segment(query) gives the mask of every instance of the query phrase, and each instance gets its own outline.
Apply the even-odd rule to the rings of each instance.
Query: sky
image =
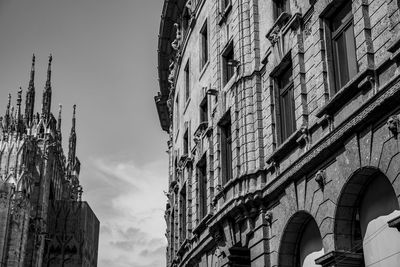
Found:
[[[0,0],[0,114],[4,114],[8,93],[12,93],[14,106],[16,94],[20,85],[25,92],[28,84],[32,53],[36,54],[36,111],[40,110],[42,92],[45,84],[48,55],[53,54],[52,77],[52,112],[57,115],[59,102],[63,105],[63,138],[65,153],[70,128],[73,103],[77,105],[77,154],[82,164],[80,180],[84,188],[83,200],[87,200],[101,222],[98,267],[126,267],[165,266],[165,235],[164,211],[166,200],[163,192],[167,187],[167,134],[161,130],[153,98],[159,91],[157,77],[157,47],[159,26],[163,0]]]

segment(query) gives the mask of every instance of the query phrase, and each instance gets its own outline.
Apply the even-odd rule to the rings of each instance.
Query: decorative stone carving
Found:
[[[276,44],[279,40],[280,36],[280,32],[281,28],[279,25],[276,25],[272,30],[268,36],[269,37],[267,37],[269,41],[270,41],[272,46]]]
[[[224,191],[224,186],[223,186],[219,184],[216,186],[217,193],[220,193]]]
[[[321,190],[325,190],[324,189],[326,182],[326,175],[324,170],[320,170],[316,173],[315,178],[315,180],[318,184]]]
[[[267,213],[266,211],[265,218],[265,219],[269,227],[270,226],[271,228],[273,218],[273,214],[272,211],[268,211]]]
[[[174,26],[176,29],[176,36],[175,40],[171,43],[172,48],[176,51],[178,51],[180,48],[182,40],[182,32],[180,28],[178,23],[175,23]]]
[[[398,134],[399,132],[400,124],[400,120],[398,115],[390,116],[387,122],[388,128],[394,137],[397,139]]]
[[[172,85],[174,84],[175,72],[175,61],[172,59],[170,59],[169,71],[168,82]]]
[[[311,20],[309,20],[305,23],[304,28],[304,36],[306,40],[309,36],[311,36],[312,33]]]
[[[310,138],[309,131],[307,126],[302,126],[299,133],[300,135],[300,136],[296,141],[299,145],[303,146],[307,146],[306,147],[307,150],[309,147],[310,142]]]

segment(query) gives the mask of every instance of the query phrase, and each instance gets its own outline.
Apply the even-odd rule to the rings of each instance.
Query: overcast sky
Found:
[[[99,253],[99,267],[124,267],[165,266],[165,225],[163,217],[166,198],[162,192],[167,186],[167,163],[166,144],[167,136],[160,128],[153,97],[158,91],[157,72],[157,39],[163,0],[0,0],[0,114],[4,113],[8,92],[13,93],[13,102],[20,85],[25,92],[28,84],[32,53],[36,54],[36,111],[40,111],[40,102],[45,81],[48,55],[53,54],[52,86],[53,90],[52,112],[57,115],[58,104],[63,103],[63,133],[65,150],[71,123],[72,104],[77,104],[77,130],[78,142],[77,153],[82,163],[80,179],[84,189],[84,200],[87,200],[101,222]]]

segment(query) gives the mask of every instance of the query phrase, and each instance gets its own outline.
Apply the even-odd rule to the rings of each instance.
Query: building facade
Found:
[[[64,155],[62,144],[61,123],[61,104],[57,120],[51,112],[51,98],[52,94],[51,77],[51,69],[52,57],[49,58],[46,83],[42,96],[42,104],[40,113],[36,112],[34,107],[35,99],[35,57],[33,57],[29,84],[27,88],[24,109],[22,103],[22,88],[18,91],[15,108],[11,106],[11,95],[9,95],[5,115],[0,120],[0,266],[38,266],[97,266],[97,258],[99,227],[99,221],[87,203],[80,200],[83,191],[79,181],[80,162],[76,154],[75,105],[73,115],[71,132],[69,138],[69,145],[68,156]]]
[[[400,155],[398,134],[400,130],[400,1],[390,0],[165,0],[162,12],[158,48],[158,68],[160,91],[155,100],[162,129],[168,133],[169,172],[166,212],[167,266],[391,266],[398,266],[400,259]]]

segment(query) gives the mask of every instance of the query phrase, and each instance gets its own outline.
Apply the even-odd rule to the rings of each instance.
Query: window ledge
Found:
[[[213,214],[209,212],[206,216],[201,219],[199,223],[193,230],[193,234],[199,236],[201,232],[203,232],[206,228],[207,225],[206,224],[213,215]]]
[[[303,140],[302,136],[307,132],[307,128],[303,127],[292,133],[281,145],[278,146],[278,147],[266,161],[267,164],[270,165],[277,162],[299,145],[299,143]]]
[[[230,2],[229,5],[224,9],[225,10],[221,12],[219,17],[218,24],[220,26],[226,21],[230,11],[231,11],[232,8],[232,4]]]
[[[222,92],[226,92],[230,90],[234,83],[235,83],[237,75],[236,70],[234,74],[228,81],[227,81],[225,85],[223,85]]]
[[[188,241],[188,240],[186,237],[185,239],[182,243],[177,252],[177,255],[183,255],[187,247]]]
[[[389,222],[388,220],[388,223],[389,227],[393,228],[397,228],[397,229],[400,233],[400,216],[399,216],[395,218],[390,220]]]
[[[320,108],[316,115],[318,118],[322,118],[325,115],[330,115],[342,107],[344,102],[348,102],[345,100],[352,97],[359,92],[357,89],[363,87],[368,81],[371,76],[373,79],[374,70],[368,67],[367,69],[359,73],[354,77],[337,92],[329,101],[326,105]]]
[[[200,140],[201,139],[203,135],[206,131],[208,127],[208,121],[202,121],[204,122],[200,122],[200,123],[196,129],[194,133],[194,138],[196,143],[196,139]]]
[[[363,255],[360,253],[356,253],[348,251],[332,251],[320,257],[315,260],[315,263],[324,266],[336,266],[336,264],[340,262],[344,265],[349,266],[362,266],[359,264],[362,264],[364,260],[363,259]]]
[[[190,155],[187,154],[185,154],[181,156],[178,163],[178,166],[182,166],[180,167],[185,168],[187,165],[192,163],[192,158],[188,156]]]

